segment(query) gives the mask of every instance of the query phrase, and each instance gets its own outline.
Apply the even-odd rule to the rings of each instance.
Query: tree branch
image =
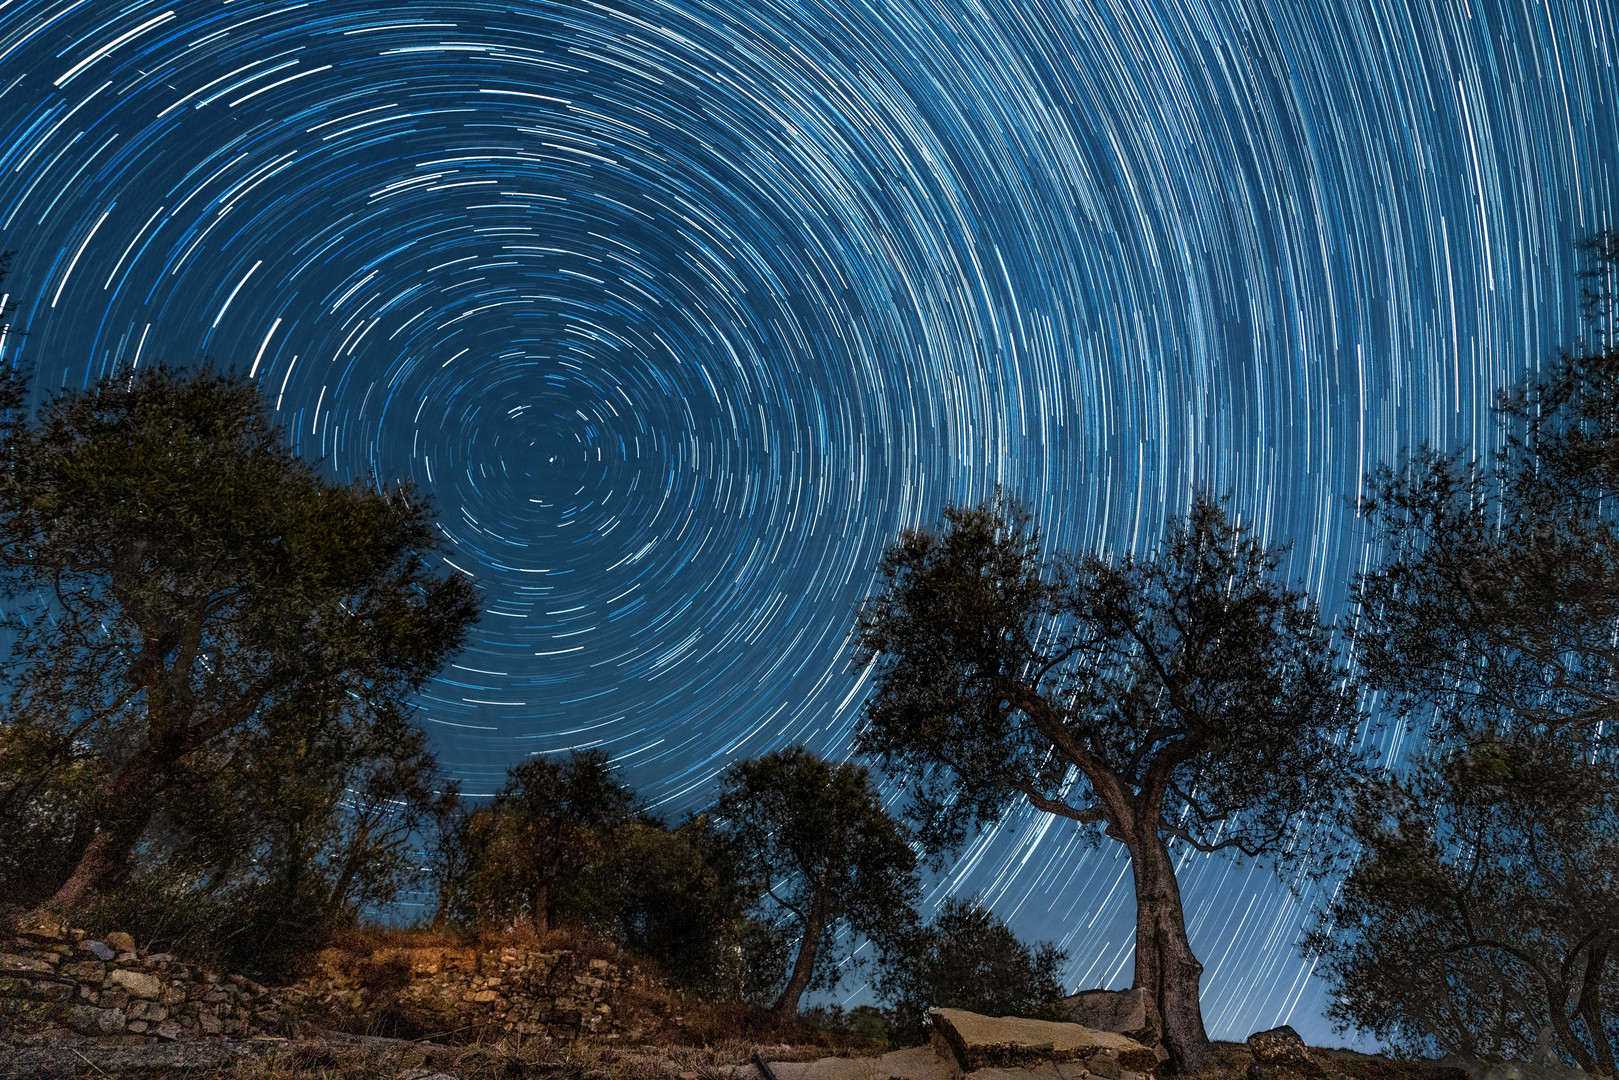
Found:
[[[1082,809],[1074,807],[1066,802],[1045,796],[1030,784],[1023,782],[1017,782],[1012,785],[1024,795],[1037,809],[1084,824],[1091,824],[1105,819],[1106,815],[1105,807],[1095,805]]]

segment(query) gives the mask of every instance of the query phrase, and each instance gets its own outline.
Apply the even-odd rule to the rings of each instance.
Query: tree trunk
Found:
[[[1137,917],[1134,985],[1154,997],[1163,1023],[1163,1044],[1170,1054],[1168,1070],[1185,1076],[1201,1071],[1210,1045],[1201,1014],[1199,984],[1203,967],[1193,953],[1186,933],[1184,911],[1173,864],[1163,840],[1156,832],[1156,815],[1129,842],[1137,905]]]
[[[548,883],[541,883],[535,887],[532,897],[532,909],[531,916],[532,926],[536,935],[543,936],[547,934],[549,929],[548,916]]]
[[[1578,1013],[1584,1022],[1591,1043],[1597,1072],[1592,1075],[1599,1074],[1613,1080],[1616,1075],[1616,1064],[1612,1047],[1607,1036],[1601,999],[1602,983],[1609,956],[1610,946],[1605,942],[1591,946],[1588,952],[1582,988],[1578,1005]]]
[[[92,895],[103,887],[106,881],[117,876],[133,842],[123,842],[114,827],[107,826],[98,831],[84,851],[70,876],[49,901],[40,910],[41,914],[47,911],[68,919],[83,908]]]
[[[154,781],[170,761],[149,749],[136,753],[107,785],[103,793],[106,816],[68,878],[51,899],[35,910],[38,915],[51,914],[69,920],[96,894],[127,872],[129,854],[137,843],[149,817],[146,806]]]
[[[1552,1023],[1558,1032],[1563,1049],[1574,1059],[1578,1067],[1589,1075],[1594,1075],[1600,1072],[1593,1057],[1575,1033],[1565,1009],[1568,993],[1567,987],[1555,979],[1545,979],[1544,984],[1547,995],[1548,1010]]]
[[[823,930],[823,895],[818,893],[810,908],[809,915],[793,970],[788,982],[772,1009],[778,1015],[797,1016],[800,999],[811,979]]]
[[[446,926],[449,907],[449,899],[447,890],[441,890],[438,899],[431,926],[434,934],[442,934]]]
[[[361,860],[361,853],[369,836],[369,827],[362,825],[356,837],[351,843],[339,880],[333,890],[330,902],[333,908],[342,909],[346,905],[348,892],[351,888]]]

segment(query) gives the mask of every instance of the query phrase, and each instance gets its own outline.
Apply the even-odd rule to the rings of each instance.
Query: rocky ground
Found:
[[[1071,1023],[978,1016],[955,1010],[937,1011],[933,1045],[894,1051],[736,1005],[717,1006],[685,996],[632,959],[600,943],[514,936],[478,941],[454,941],[414,935],[363,934],[320,955],[308,979],[276,990],[238,976],[219,975],[139,947],[132,936],[35,927],[0,941],[0,1077],[188,1076],[203,1080],[495,1080],[532,1077],[593,1080],[1157,1080],[1163,1061],[1156,1016],[1132,993],[1088,992],[1066,1000]],[[1287,1028],[1239,1044],[1217,1043],[1208,1067],[1193,1080],[1580,1080],[1561,1076],[1473,1076],[1432,1063],[1400,1063],[1350,1052],[1308,1049]]]

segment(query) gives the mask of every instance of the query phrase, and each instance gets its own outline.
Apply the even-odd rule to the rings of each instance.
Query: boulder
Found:
[[[1158,1061],[1151,1048],[1125,1036],[1070,1023],[1013,1017],[994,1018],[958,1009],[930,1009],[935,1031],[952,1050],[963,1072],[999,1067],[1022,1067],[1041,1062],[1082,1062],[1088,1072],[1115,1080],[1126,1080],[1124,1073],[1151,1075],[1156,1072]]]
[[[1069,1021],[1089,1028],[1121,1034],[1148,1046],[1156,1046],[1162,1040],[1162,1025],[1155,1000],[1140,988],[1121,991],[1095,989],[1080,992],[1063,999],[1057,1003]]]
[[[1312,1060],[1307,1046],[1297,1032],[1289,1026],[1283,1026],[1252,1034],[1246,1041],[1254,1058],[1247,1071],[1248,1080],[1321,1080],[1325,1072]]]

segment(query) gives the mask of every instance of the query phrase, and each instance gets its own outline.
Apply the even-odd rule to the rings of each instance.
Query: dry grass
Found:
[[[359,923],[341,931],[327,941],[325,948],[359,957],[389,950],[486,950],[504,947],[527,952],[569,950],[587,958],[610,958],[620,955],[615,943],[588,929],[571,925],[559,925],[542,935],[536,933],[530,924],[520,923],[500,930],[465,934],[438,931],[425,927],[390,927]]]
[[[1407,1062],[1341,1049],[1311,1048],[1312,1057],[1324,1072],[1327,1080],[1466,1080],[1466,1074],[1459,1070],[1433,1062]],[[1246,1080],[1248,1067],[1253,1059],[1246,1043],[1213,1042],[1209,1061],[1202,1071],[1181,1080]]]
[[[717,1080],[721,1066],[749,1063],[757,1044],[735,1039],[704,1047],[620,1047],[587,1039],[559,1046],[536,1039],[501,1041],[434,1050],[405,1046],[342,1046],[311,1042],[237,1060],[227,1068],[187,1073],[189,1080],[411,1080],[443,1071],[461,1080],[524,1080],[531,1077],[553,1080]]]
[[[1466,1075],[1462,1070],[1430,1061],[1398,1061],[1348,1050],[1317,1051],[1316,1056],[1328,1073],[1329,1080],[1466,1080]]]
[[[466,1080],[721,1080],[721,1067],[745,1064],[761,1049],[773,1060],[802,1060],[842,1053],[874,1052],[876,1047],[843,1045],[770,1044],[755,1037],[744,1037],[735,1028],[705,1043],[627,1046],[587,1038],[561,1046],[539,1039],[480,1042],[458,1047],[430,1047],[406,1044],[347,1046],[316,1042],[294,1045],[238,1060],[227,1068],[186,1073],[189,1080],[422,1080],[439,1071]],[[1399,1062],[1353,1052],[1317,1049],[1313,1054],[1331,1080],[1460,1080],[1462,1073],[1427,1062]],[[1187,1080],[1245,1080],[1251,1056],[1243,1043],[1216,1042],[1207,1068]],[[780,1033],[794,1034],[783,1020]]]

